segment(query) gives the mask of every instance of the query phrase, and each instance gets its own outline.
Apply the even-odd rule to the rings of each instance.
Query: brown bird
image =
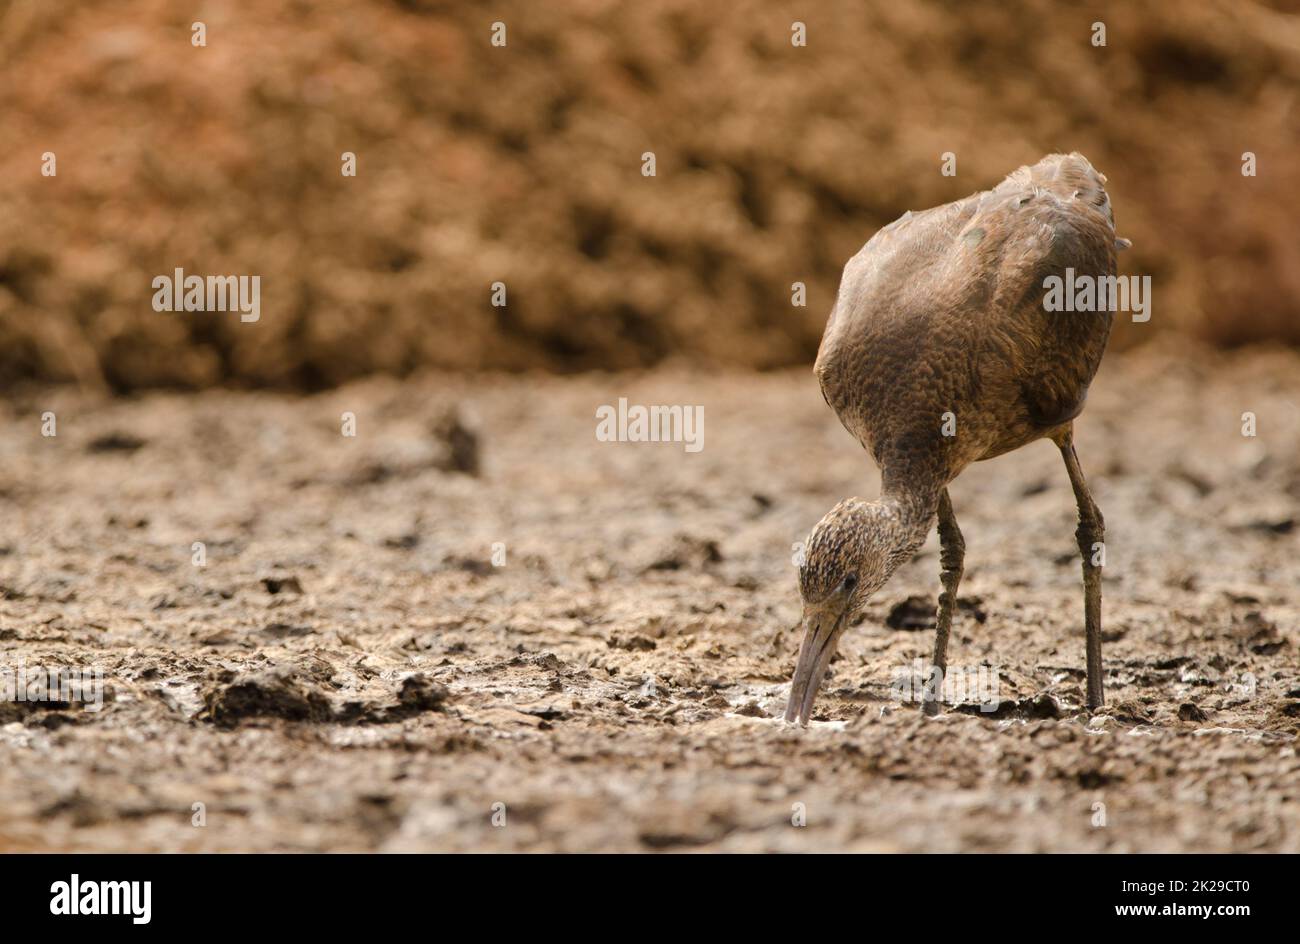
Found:
[[[1081,154],[1053,155],[1013,173],[994,189],[899,219],[881,230],[847,263],[814,367],[825,399],[851,434],[871,453],[881,470],[882,494],[875,502],[852,497],[838,504],[811,530],[799,574],[804,633],[784,720],[805,724],[840,637],[862,606],[922,544],[936,520],[941,543],[941,584],[931,679],[946,672],[946,649],[963,568],[964,546],[947,487],[972,462],[998,456],[1046,436],[1060,448],[1078,505],[1077,543],[1083,558],[1088,707],[1096,709],[1104,702],[1101,654],[1101,545],[1104,539],[1103,516],[1091,496],[1073,445],[1072,422],[1079,415],[1105,349],[1113,318],[1112,311],[1049,311],[1045,281],[1049,276],[1101,279],[1116,273],[1116,251],[1129,243],[1117,237],[1104,178]],[[927,714],[938,711],[935,687],[927,686],[923,701]]]

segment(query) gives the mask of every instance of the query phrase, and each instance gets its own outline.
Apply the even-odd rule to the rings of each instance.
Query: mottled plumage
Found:
[[[869,450],[882,470],[882,496],[874,503],[852,498],[833,509],[812,531],[800,577],[807,633],[786,719],[806,721],[817,687],[849,617],[919,547],[938,517],[944,552],[944,580],[935,663],[944,669],[947,632],[961,570],[962,541],[945,488],[969,463],[997,456],[1048,436],[1062,448],[1080,506],[1079,547],[1100,541],[1101,517],[1088,494],[1071,443],[1071,422],[1081,411],[1104,350],[1114,316],[1109,312],[1048,312],[1044,305],[1044,279],[1072,268],[1078,277],[1114,275],[1119,241],[1103,177],[1079,154],[1048,156],[1032,167],[1021,167],[993,189],[920,213],[909,213],[878,232],[847,264],[814,368],[824,396],[848,430]],[[1089,565],[1085,551],[1090,704],[1100,704],[1100,569]]]

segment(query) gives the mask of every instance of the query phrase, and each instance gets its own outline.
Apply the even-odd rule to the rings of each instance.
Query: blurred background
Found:
[[[1120,325],[1113,344],[1128,347],[1174,331],[1218,345],[1300,341],[1300,246],[1295,219],[1300,183],[1300,4],[1286,0],[965,3],[930,0],[780,2],[365,0],[170,2],[166,0],[8,0],[0,15],[0,387],[51,380],[115,392],[221,385],[315,391],[371,372],[401,376],[424,368],[570,371],[644,366],[671,360],[763,370],[812,360],[844,263],[878,227],[901,215],[991,187],[1014,168],[1054,151],[1080,150],[1108,176],[1121,234],[1134,241],[1121,270],[1154,277],[1152,322]],[[151,279],[179,267],[189,274],[262,276],[262,318],[154,312]],[[507,283],[508,307],[490,306],[490,283]],[[791,282],[808,284],[807,308],[791,307]],[[207,48],[191,46],[191,22],[207,25]],[[58,177],[40,176],[41,155],[56,153]],[[357,177],[340,175],[342,152],[357,154]],[[1241,176],[1244,151],[1257,154],[1258,177]],[[791,46],[793,21],[806,23],[807,47]],[[490,45],[493,22],[507,24],[507,46]],[[657,177],[641,176],[643,152],[656,153]],[[956,177],[940,175],[942,153],[957,155]],[[1106,47],[1091,44],[1096,21],[1106,24]]]

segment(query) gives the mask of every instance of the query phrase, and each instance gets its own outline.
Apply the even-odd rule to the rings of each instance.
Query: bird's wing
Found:
[[[930,210],[909,213],[880,230],[845,267],[837,300],[819,352],[816,370],[826,398],[841,416],[856,405],[877,415],[923,414],[938,402],[975,404],[987,400],[1023,400],[1025,412],[1044,423],[1077,411],[1100,361],[1112,321],[1110,314],[1047,313],[1042,305],[1045,277],[1070,269],[1093,276],[1114,274],[1117,240],[1105,179],[1079,154],[1048,156],[1035,165],[1018,169],[993,189]]]
[[[1090,381],[1099,367],[1113,320],[1113,312],[1046,311],[1044,300],[1048,276],[1064,277],[1068,269],[1080,276],[1114,276],[1117,251],[1129,243],[1116,236],[1113,210],[1105,186],[1106,179],[1081,154],[1051,155],[1031,167],[1022,167],[985,195],[958,240],[972,241],[971,233],[983,228],[988,245],[973,254],[977,270],[986,273],[991,327],[995,329],[983,338],[983,351],[1000,356],[1015,367],[1025,405],[1034,421],[1047,428],[1069,420],[1081,411]]]
[[[936,292],[942,300],[974,285],[1009,281],[1016,287],[1046,266],[1093,256],[1101,249],[1106,256],[1129,244],[1115,236],[1113,211],[1104,187],[1105,179],[1081,154],[1051,155],[1034,165],[1019,168],[994,189],[921,212],[910,211],[878,231],[846,266],[835,311],[859,309],[892,312],[913,302],[932,309]]]

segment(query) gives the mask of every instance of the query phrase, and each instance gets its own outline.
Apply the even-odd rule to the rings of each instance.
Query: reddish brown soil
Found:
[[[1122,330],[1121,345],[1172,329],[1223,342],[1300,338],[1300,235],[1293,210],[1300,187],[1300,20],[1294,0],[1151,0],[966,2],[823,0],[800,11],[759,0],[589,0],[447,3],[430,0],[233,1],[202,8],[163,0],[14,0],[0,9],[0,387],[31,377],[124,389],[217,382],[313,390],[373,372],[404,374],[419,368],[631,368],[682,355],[706,364],[767,367],[810,362],[844,262],[876,228],[904,213],[960,198],[1053,151],[1082,150],[1108,177],[1121,233],[1135,241],[1122,270],[1154,279],[1152,322]],[[192,274],[262,276],[264,312],[255,330],[224,314],[161,315],[151,309],[151,279],[180,267]],[[190,46],[190,23],[206,16],[208,47]],[[793,16],[805,17],[808,47],[790,45]],[[489,285],[507,283],[508,307],[489,307]],[[790,307],[793,282],[808,283],[808,307]],[[490,46],[492,21],[506,22],[508,46]],[[340,176],[342,152],[357,154],[358,177]],[[57,155],[58,177],[39,176],[44,152]],[[657,177],[640,176],[643,152],[657,154]],[[1243,152],[1257,154],[1258,177],[1241,176]],[[942,153],[957,155],[956,177],[940,175]],[[1096,21],[1107,24],[1107,46],[1090,44]]]

